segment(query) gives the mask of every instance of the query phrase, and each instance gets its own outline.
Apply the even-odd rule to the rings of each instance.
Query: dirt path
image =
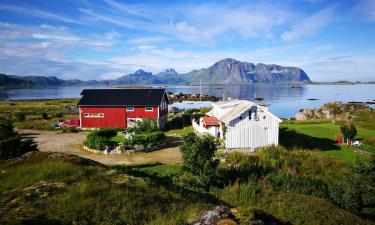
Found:
[[[104,164],[110,165],[133,164],[138,164],[159,162],[165,164],[176,164],[181,163],[181,155],[177,146],[180,144],[180,138],[171,136],[168,137],[168,147],[160,150],[148,153],[143,153],[127,155],[108,155],[91,153],[83,149],[83,145],[82,144],[86,137],[86,134],[82,133],[62,133],[54,131],[19,130],[19,132],[25,136],[33,137],[38,144],[39,151],[50,152],[61,152],[69,154],[74,154],[84,158],[88,158]]]

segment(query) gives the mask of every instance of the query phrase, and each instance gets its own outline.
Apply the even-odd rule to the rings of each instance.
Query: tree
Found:
[[[5,159],[14,158],[12,157],[17,157],[27,152],[37,150],[37,146],[35,142],[34,141],[30,139],[22,140],[21,136],[16,132],[15,133],[14,128],[11,122],[6,120],[2,120],[1,122],[0,120],[0,160]]]
[[[203,186],[206,188],[211,184],[214,177],[216,173],[216,169],[218,165],[218,161],[214,159],[214,155],[216,150],[217,150],[215,140],[212,136],[206,135],[199,137],[194,133],[189,133],[183,137],[184,143],[180,148],[182,155],[184,161],[182,169],[187,172],[191,173],[193,175],[198,176],[201,184]]]
[[[352,123],[349,127],[349,125],[345,125],[341,126],[341,132],[343,136],[344,140],[344,142],[347,142],[348,138],[349,140],[353,140],[357,134],[357,130],[355,126]]]

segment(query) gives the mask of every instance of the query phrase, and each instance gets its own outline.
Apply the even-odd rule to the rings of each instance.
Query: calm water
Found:
[[[264,98],[263,102],[269,105],[270,111],[280,117],[285,118],[293,116],[302,108],[308,108],[319,107],[325,103],[335,101],[340,101],[344,102],[353,101],[375,101],[375,85],[364,84],[352,85],[306,85],[299,88],[292,88],[291,85],[275,85],[257,84],[255,85],[239,85],[217,86],[202,86],[202,93],[222,97],[225,89],[229,97],[243,99],[247,99],[252,100],[254,96]],[[99,88],[97,87],[58,87],[56,88],[17,89],[0,90],[0,99],[5,100],[36,99],[44,99],[67,98],[80,97],[80,92],[85,88]],[[199,86],[170,86],[166,89],[172,92],[195,93],[199,93]],[[194,104],[188,103],[175,103],[174,106],[182,108],[190,108],[198,106],[208,106],[210,102],[203,102]],[[319,99],[314,101],[308,100],[312,98]]]

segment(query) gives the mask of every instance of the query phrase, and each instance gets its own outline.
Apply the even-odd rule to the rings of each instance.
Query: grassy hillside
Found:
[[[375,145],[370,145],[358,147],[354,146],[338,145],[336,142],[336,138],[340,131],[340,124],[334,124],[330,122],[314,121],[310,121],[308,122],[299,122],[285,123],[281,125],[280,136],[280,144],[281,144],[290,149],[297,148],[316,150],[320,150],[324,154],[330,155],[346,162],[352,164],[358,159],[367,159],[370,154],[360,154],[356,151],[360,150],[375,154]],[[359,127],[357,127],[358,134],[356,138],[365,142],[374,138],[375,138],[375,129]],[[367,122],[371,123],[372,120]]]
[[[167,186],[147,178],[139,178],[126,174],[119,170],[114,170],[93,162],[73,156],[37,152],[29,155],[26,159],[20,161],[16,160],[1,164],[0,187],[0,224],[18,224],[22,223],[43,224],[169,224],[180,224],[195,218],[200,213],[216,202],[210,196],[189,191],[182,188],[177,188],[171,184]]]
[[[6,118],[15,121],[15,126],[21,129],[51,129],[51,124],[56,122],[60,119],[77,118],[78,116],[78,109],[76,105],[79,99],[58,99],[56,100],[34,100],[12,101],[0,101],[0,119]],[[42,114],[46,114],[47,118],[43,118]],[[24,115],[24,119],[20,119],[20,115]]]

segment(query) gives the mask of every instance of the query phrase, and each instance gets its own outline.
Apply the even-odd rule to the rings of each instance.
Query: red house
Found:
[[[82,97],[78,103],[79,110],[80,124],[81,128],[85,129],[96,128],[124,128],[134,126],[138,120],[139,121],[145,118],[151,118],[156,120],[160,128],[164,128],[166,124],[167,120],[169,99],[165,89],[143,88],[145,89],[84,89],[81,93]]]

